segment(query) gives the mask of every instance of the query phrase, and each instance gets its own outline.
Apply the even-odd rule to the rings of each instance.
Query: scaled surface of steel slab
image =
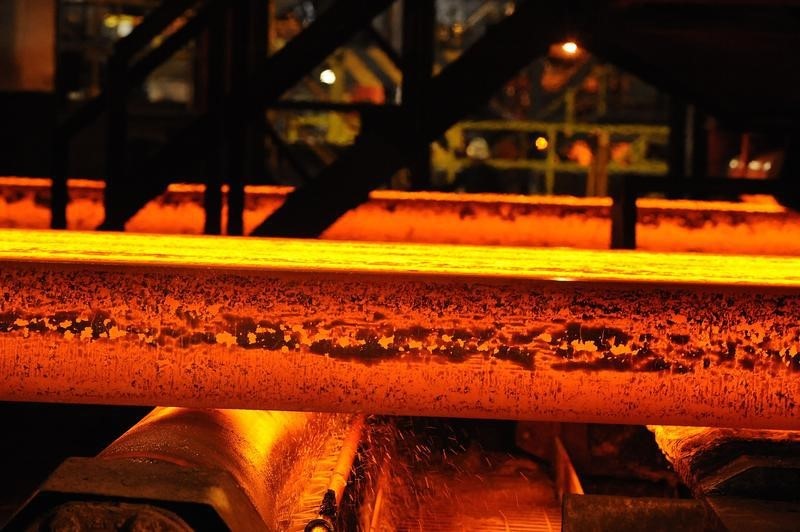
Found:
[[[800,429],[800,323],[800,259],[607,251],[308,241],[211,237],[2,230],[0,238],[0,400],[41,401],[351,412],[644,424],[665,424]]]
[[[368,201],[345,214],[321,235],[323,239],[371,241],[557,247],[562,246],[593,249],[608,249],[610,245],[612,201],[606,197],[583,198],[564,196],[526,196],[507,194],[471,194],[378,190],[371,192]],[[774,204],[641,198],[637,202],[637,250],[747,254],[800,255],[800,214]],[[172,184],[164,194],[150,202],[127,222],[126,231],[143,233],[200,234],[203,230],[203,185]],[[0,228],[45,229],[50,225],[49,179],[0,178]],[[68,229],[94,230],[104,219],[102,182],[75,179],[69,181],[70,202],[67,208]],[[281,205],[293,188],[272,186],[246,186],[245,191],[244,228],[247,234]]]

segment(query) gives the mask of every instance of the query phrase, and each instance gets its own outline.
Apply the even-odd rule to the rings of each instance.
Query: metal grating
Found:
[[[480,463],[493,465],[476,470],[465,468],[452,472],[420,472],[405,479],[396,479],[391,489],[387,511],[383,512],[374,531],[417,532],[435,532],[439,531],[458,532],[551,532],[561,530],[561,510],[556,498],[554,484],[536,464],[526,459],[513,458],[506,456],[505,460],[495,456]]]

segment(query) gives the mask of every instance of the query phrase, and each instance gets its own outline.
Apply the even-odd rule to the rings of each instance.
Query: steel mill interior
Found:
[[[800,0],[2,0],[0,15],[0,527],[10,531],[540,532],[551,531],[800,531]]]

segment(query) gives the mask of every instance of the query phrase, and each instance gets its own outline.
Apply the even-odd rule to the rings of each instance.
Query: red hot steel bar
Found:
[[[607,251],[305,241],[212,237],[3,230],[0,235],[0,400],[351,412],[641,424],[665,424],[800,429],[800,259]]]

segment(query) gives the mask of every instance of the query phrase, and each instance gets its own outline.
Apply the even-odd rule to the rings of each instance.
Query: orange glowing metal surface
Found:
[[[800,258],[560,249],[505,248],[501,247],[325,241],[198,236],[150,235],[123,233],[61,232],[26,230],[0,230],[0,261],[17,262],[59,262],[91,265],[96,263],[157,268],[170,266],[252,270],[409,275],[479,277],[557,281],[596,281],[638,283],[659,283],[771,286],[800,287]]]
[[[0,400],[14,400],[373,413],[621,423],[800,429],[800,275],[800,259],[651,253],[444,246],[5,230],[0,232]]]
[[[540,197],[496,194],[462,194],[423,192],[374,191],[366,203],[350,211],[322,234],[323,239],[550,247],[564,246],[591,249],[607,249],[610,244],[610,198]],[[637,245],[641,250],[746,254],[800,255],[800,216],[776,204],[640,199],[638,203]],[[202,185],[175,184],[163,195],[150,202],[126,224],[126,230],[133,232],[198,234],[203,231]],[[0,178],[0,227],[45,228],[49,227],[49,180],[21,178]],[[70,179],[70,203],[66,209],[69,229],[92,230],[103,220],[102,183]],[[249,232],[282,204],[291,187],[247,186],[244,219],[245,232]]]

